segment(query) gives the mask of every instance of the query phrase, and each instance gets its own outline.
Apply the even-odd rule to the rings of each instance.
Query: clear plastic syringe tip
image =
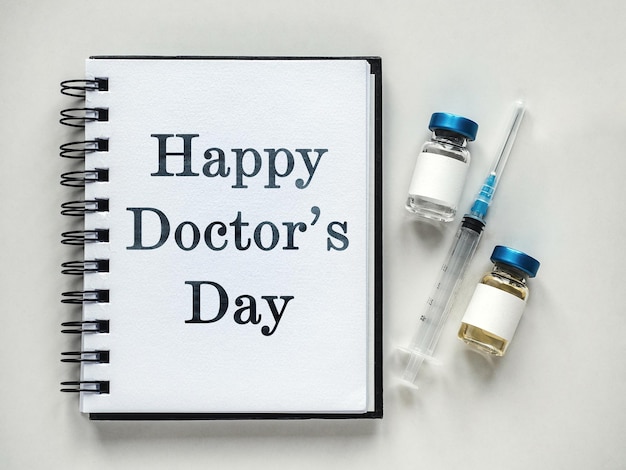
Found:
[[[417,385],[416,385],[418,373],[425,358],[425,356],[415,351],[409,351],[409,360],[403,373],[402,378],[405,382],[417,388]]]

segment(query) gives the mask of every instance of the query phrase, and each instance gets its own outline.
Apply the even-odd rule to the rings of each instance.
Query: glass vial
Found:
[[[512,339],[525,307],[529,294],[527,283],[528,278],[536,275],[540,265],[539,261],[524,253],[505,246],[495,246],[490,260],[495,264],[490,272],[485,274],[477,286],[463,318],[458,334],[459,338],[471,346],[481,351],[497,356],[504,355]]]
[[[417,216],[438,221],[448,222],[454,219],[465,182],[471,159],[467,145],[469,141],[475,140],[478,129],[478,124],[471,120],[463,117],[447,113],[433,113],[430,120],[429,128],[432,132],[432,136],[423,146],[421,152],[417,157],[406,203],[406,209]]]

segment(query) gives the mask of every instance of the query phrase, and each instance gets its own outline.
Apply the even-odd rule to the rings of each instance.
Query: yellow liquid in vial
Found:
[[[458,335],[464,342],[484,352],[497,356],[503,356],[508,346],[509,342],[480,328],[462,322]]]
[[[458,333],[459,338],[469,345],[479,350],[495,356],[503,356],[510,342],[485,330],[465,323],[462,323]],[[519,298],[525,300],[528,295],[528,289],[526,285],[514,279],[507,277],[495,276],[490,273],[482,278],[480,282],[483,284],[495,287]]]

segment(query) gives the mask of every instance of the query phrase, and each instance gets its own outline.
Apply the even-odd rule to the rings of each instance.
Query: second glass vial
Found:
[[[437,221],[448,222],[454,219],[465,182],[471,158],[467,143],[476,139],[478,124],[467,118],[447,113],[433,113],[430,120],[429,128],[432,132],[431,138],[423,146],[421,152],[417,158],[406,203],[406,209],[417,216]]]
[[[491,258],[494,265],[491,271],[485,274],[478,284],[462,319],[458,337],[469,345],[481,351],[497,356],[504,356],[520,320],[529,295],[529,289],[527,283],[528,278],[536,277],[540,264],[536,259],[522,252],[506,246],[495,246]]]

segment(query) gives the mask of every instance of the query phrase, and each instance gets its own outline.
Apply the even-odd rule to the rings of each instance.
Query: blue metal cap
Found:
[[[530,277],[535,277],[538,271],[540,265],[539,261],[520,251],[504,246],[499,245],[495,247],[491,256],[491,261],[495,263],[503,263],[514,267],[526,273]]]
[[[470,141],[475,140],[478,130],[478,124],[470,119],[452,114],[446,113],[433,113],[430,120],[429,127],[430,131],[437,129],[443,129],[456,132],[464,136]]]

